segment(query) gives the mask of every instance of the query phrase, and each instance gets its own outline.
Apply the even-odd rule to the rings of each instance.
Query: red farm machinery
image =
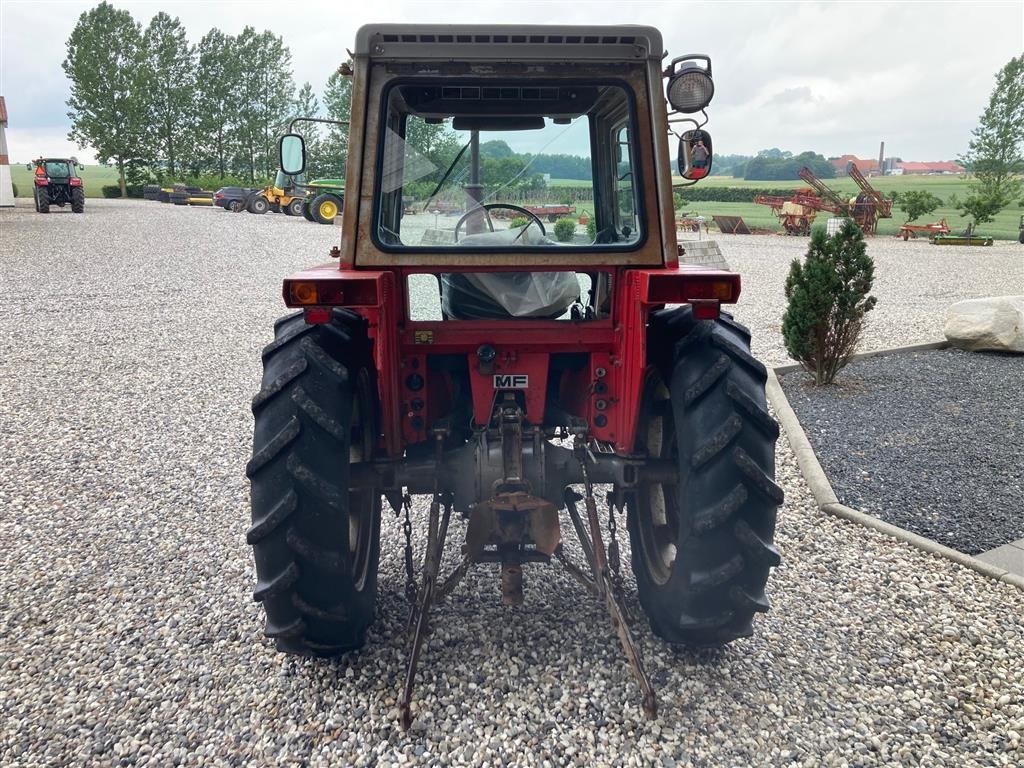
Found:
[[[754,198],[754,203],[771,207],[787,234],[807,235],[819,211],[825,211],[840,217],[852,219],[868,235],[876,233],[878,218],[891,218],[892,200],[884,198],[866,179],[854,163],[850,163],[847,170],[849,175],[860,188],[860,192],[853,198],[846,198],[830,188],[808,168],[801,169],[798,176],[810,186],[794,192],[790,197],[759,195]]]

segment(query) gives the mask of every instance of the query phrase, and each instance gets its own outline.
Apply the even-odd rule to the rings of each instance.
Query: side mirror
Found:
[[[290,133],[282,136],[279,141],[279,166],[282,172],[287,175],[296,176],[304,172],[306,163],[306,151],[303,137],[298,134]]]
[[[683,178],[689,181],[696,181],[705,177],[710,174],[712,165],[712,141],[709,133],[700,129],[693,129],[683,133],[679,143],[677,164],[679,173]]]

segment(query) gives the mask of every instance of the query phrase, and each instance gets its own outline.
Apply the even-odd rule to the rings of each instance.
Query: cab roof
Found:
[[[474,25],[375,24],[362,26],[357,32],[355,55],[381,60],[500,61],[642,61],[646,59],[662,60],[664,52],[661,33],[653,27],[628,25],[604,26]]]

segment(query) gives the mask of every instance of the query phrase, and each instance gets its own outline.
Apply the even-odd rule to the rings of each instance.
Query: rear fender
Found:
[[[282,292],[286,306],[304,309],[306,323],[329,323],[332,307],[343,306],[366,318],[376,366],[381,425],[385,451],[389,457],[399,457],[403,449],[401,430],[399,385],[401,374],[398,350],[399,339],[397,307],[403,306],[404,299],[399,296],[394,274],[390,272],[339,270],[336,263],[328,263],[291,275],[283,281]]]

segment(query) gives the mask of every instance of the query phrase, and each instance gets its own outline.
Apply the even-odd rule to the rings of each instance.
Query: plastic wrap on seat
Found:
[[[565,313],[580,296],[580,285],[574,272],[533,273],[529,272],[502,272],[498,273],[453,273],[440,275],[442,311],[446,317],[458,319],[500,319],[519,318],[554,319]],[[559,248],[560,244],[544,236],[536,225],[529,224],[524,227],[465,235],[456,244],[463,247],[508,245],[549,246]]]
[[[446,317],[458,319],[499,319],[520,318],[553,319],[565,313],[580,297],[580,284],[574,272],[496,272],[492,273],[452,273],[440,275],[442,311]]]

